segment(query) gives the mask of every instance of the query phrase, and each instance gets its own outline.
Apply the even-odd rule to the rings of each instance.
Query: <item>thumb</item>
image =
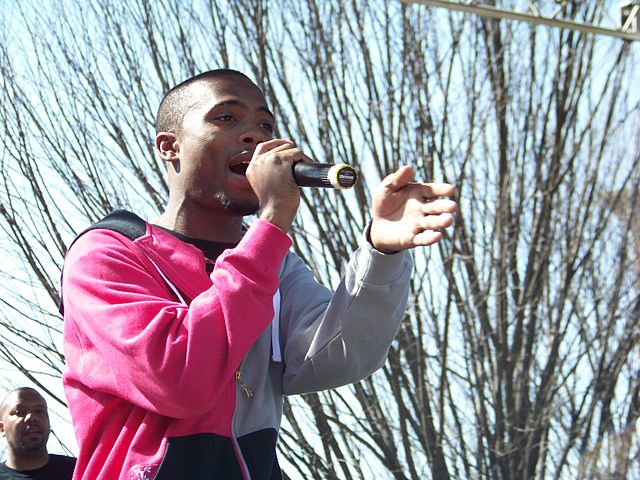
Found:
[[[382,186],[387,190],[393,192],[400,190],[412,181],[414,174],[412,167],[406,165],[401,167],[393,173],[384,178],[382,182]]]

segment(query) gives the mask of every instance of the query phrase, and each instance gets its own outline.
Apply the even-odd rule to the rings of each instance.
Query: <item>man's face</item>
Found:
[[[192,103],[186,111],[181,130],[176,138],[177,152],[179,160],[178,169],[172,188],[182,190],[186,203],[185,207],[217,211],[226,214],[243,216],[257,212],[258,200],[244,173],[257,144],[271,138],[273,134],[274,119],[267,107],[263,94],[252,82],[240,76],[230,75],[218,79],[201,81],[191,86]]]
[[[1,407],[0,416],[1,421],[0,428],[2,435],[6,438],[9,448],[17,455],[26,455],[46,452],[46,446],[50,430],[50,426],[46,402],[39,393],[29,390],[19,390],[9,396]]]

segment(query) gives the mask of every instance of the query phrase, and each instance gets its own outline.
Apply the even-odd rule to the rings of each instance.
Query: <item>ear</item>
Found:
[[[163,161],[168,162],[176,162],[179,158],[179,147],[176,135],[172,133],[164,132],[157,133],[155,140],[155,147]]]
[[[0,433],[2,437],[5,437],[4,423],[1,420],[0,422]]]

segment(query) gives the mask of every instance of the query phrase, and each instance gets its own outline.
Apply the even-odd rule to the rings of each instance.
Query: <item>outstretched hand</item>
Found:
[[[455,197],[456,190],[452,185],[443,183],[412,183],[413,173],[412,167],[404,166],[384,179],[374,194],[372,212],[373,217],[370,232],[371,244],[379,251],[389,253],[418,246],[426,246],[436,243],[442,239],[441,230],[453,224],[453,213],[458,211],[458,204],[448,198],[440,197]]]

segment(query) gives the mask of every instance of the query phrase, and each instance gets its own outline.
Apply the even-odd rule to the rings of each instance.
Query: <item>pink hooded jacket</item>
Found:
[[[210,278],[204,273],[204,260],[201,251],[148,224],[147,234],[132,242],[118,233],[105,230],[90,231],[77,240],[66,257],[63,281],[65,313],[64,344],[67,365],[64,382],[80,448],[74,479],[151,478],[165,451],[167,438],[209,431],[231,438],[237,382],[236,373],[250,348],[273,318],[273,298],[278,286],[278,269],[292,243],[286,234],[268,222],[257,221],[235,249],[225,251],[218,259]],[[189,306],[176,303],[175,295],[155,267],[161,270],[190,302]],[[243,322],[228,322],[228,318],[242,318]],[[264,245],[269,245],[269,255],[264,254]]]

